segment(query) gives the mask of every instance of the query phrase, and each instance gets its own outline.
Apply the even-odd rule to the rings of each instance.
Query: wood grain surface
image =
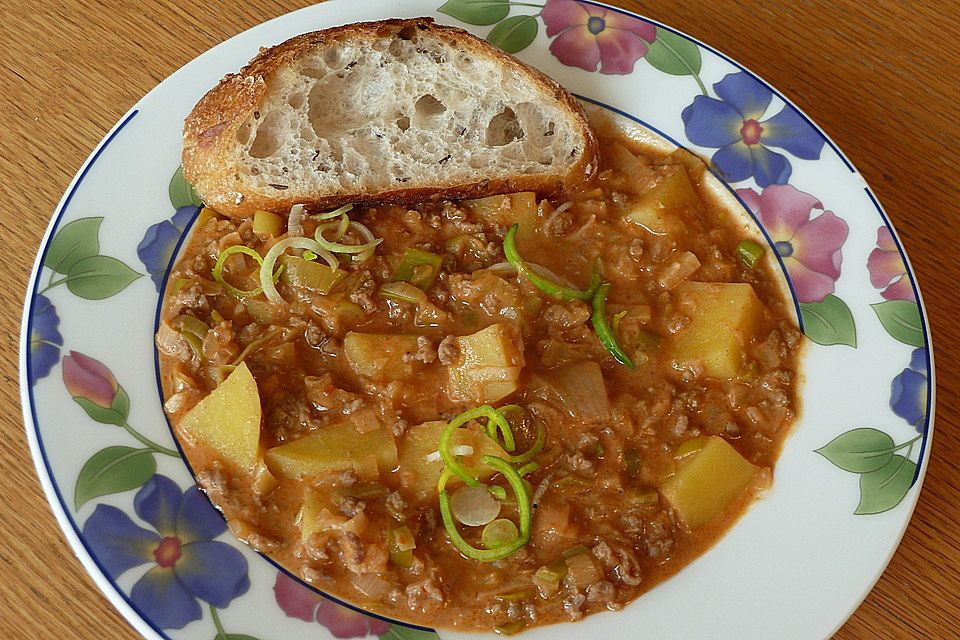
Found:
[[[767,79],[802,107],[845,151],[876,191],[904,241],[924,292],[936,347],[937,395],[936,437],[920,502],[902,544],[871,595],[835,637],[844,639],[953,638],[960,636],[960,546],[958,392],[960,326],[953,315],[960,306],[958,291],[958,142],[960,138],[960,52],[960,3],[881,0],[769,0],[759,3],[706,0],[613,1],[660,20],[715,46]],[[0,638],[133,638],[137,636],[93,584],[69,548],[43,496],[26,443],[20,409],[17,361],[22,302],[31,265],[55,205],[90,151],[121,116],[148,90],[201,52],[255,24],[308,4],[304,0],[189,1],[0,0],[0,40],[4,45],[0,98],[0,245],[8,270],[0,280],[0,323],[3,384],[0,393]]]

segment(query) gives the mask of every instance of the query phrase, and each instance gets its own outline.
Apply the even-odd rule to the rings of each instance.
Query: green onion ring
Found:
[[[490,562],[507,557],[528,543],[530,538],[532,515],[530,495],[522,478],[508,461],[498,457],[486,455],[481,461],[499,472],[505,477],[516,495],[519,513],[520,529],[519,535],[513,542],[491,549],[478,549],[467,542],[460,534],[453,519],[445,486],[451,475],[445,472],[441,476],[438,486],[441,517],[453,546],[466,557],[484,562]]]
[[[254,297],[260,294],[263,290],[262,286],[246,291],[241,290],[229,284],[223,277],[223,269],[227,258],[237,253],[241,253],[253,258],[262,268],[263,263],[263,259],[257,251],[244,245],[234,245],[220,252],[212,272],[213,279],[221,284],[227,292],[236,297],[241,299],[249,297]],[[274,274],[274,282],[280,274]]]
[[[352,204],[346,204],[334,210],[327,212],[310,216],[309,217],[313,219],[322,221],[332,219],[345,214],[353,209],[354,205]]]
[[[340,266],[335,256],[321,246],[313,239],[302,237],[288,237],[278,242],[271,248],[263,259],[260,270],[260,279],[263,292],[270,301],[277,304],[282,303],[283,299],[277,290],[272,275],[273,267],[281,255],[289,248],[298,248],[311,251],[324,259],[334,273]]]
[[[539,469],[539,464],[535,462],[530,462],[522,466],[517,469],[517,473],[522,477]]]
[[[631,369],[635,368],[634,363],[623,350],[607,320],[606,313],[606,299],[609,294],[612,284],[604,283],[597,290],[592,302],[592,309],[591,322],[597,336],[602,345],[617,361]]]
[[[516,235],[519,225],[515,223],[509,230],[504,240],[503,246],[505,255],[508,261],[521,274],[529,280],[534,286],[553,298],[567,300],[577,299],[586,301],[592,299],[600,283],[599,268],[595,265],[588,288],[583,290],[560,284],[535,272],[521,257],[516,247]]]
[[[342,221],[340,222],[327,222],[318,226],[315,233],[315,240],[320,246],[329,251],[335,253],[361,254],[357,256],[358,260],[362,260],[372,255],[373,251],[383,240],[375,238],[363,244],[357,245],[350,245],[328,240],[323,237],[323,232],[328,229],[337,227],[338,233],[342,225]],[[356,230],[366,237],[372,237],[368,229],[359,223],[347,219],[347,226]],[[338,239],[343,236],[337,236]]]
[[[510,456],[509,461],[514,464],[527,462],[542,451],[545,444],[545,439],[546,435],[545,430],[541,421],[537,419],[537,435],[534,443],[531,448],[522,454]]]
[[[478,480],[471,476],[465,467],[460,464],[450,450],[452,437],[458,428],[470,421],[478,418],[490,417],[495,410],[487,404],[464,412],[449,422],[441,434],[439,441],[438,450],[448,470],[472,487],[480,486]]]

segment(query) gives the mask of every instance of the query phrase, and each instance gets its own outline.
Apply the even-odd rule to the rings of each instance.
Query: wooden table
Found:
[[[960,3],[903,3],[892,0],[773,0],[759,4],[692,0],[613,0],[718,46],[790,96],[832,136],[873,186],[902,236],[925,293],[937,350],[938,399],[935,443],[919,505],[899,550],[874,591],[836,637],[845,639],[957,637],[960,620],[960,503],[955,490],[960,487],[958,414],[960,325],[950,311],[959,307],[957,171],[960,134],[960,58],[954,45],[960,34]],[[0,281],[0,322],[3,384],[0,441],[0,495],[0,634],[7,638],[132,638],[136,635],[86,576],[55,523],[37,480],[24,435],[18,392],[17,345],[25,285],[38,245],[60,195],[91,150],[126,110],[150,88],[204,50],[259,22],[307,4],[308,0],[251,0],[241,3],[163,0],[139,2],[80,0],[40,0],[30,3],[1,0],[0,40],[3,44],[0,151],[0,242],[9,271]]]

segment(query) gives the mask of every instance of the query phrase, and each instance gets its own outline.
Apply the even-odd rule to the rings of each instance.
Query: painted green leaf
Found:
[[[111,409],[123,417],[124,421],[129,417],[130,401],[128,395],[122,386],[118,385],[117,391],[113,401],[111,404]]]
[[[155,474],[157,465],[150,449],[138,449],[122,446],[112,446],[98,451],[84,464],[77,481],[74,498],[76,510],[91,499],[134,489],[143,485]]]
[[[841,299],[834,295],[828,295],[823,301],[816,303],[800,303],[802,318],[806,335],[815,342],[822,345],[833,345],[840,344],[857,347],[855,320],[849,308]]]
[[[668,74],[680,76],[690,75],[694,76],[699,74],[702,60],[699,48],[696,44],[668,30],[657,27],[656,39],[650,46],[645,58],[653,67]]]
[[[98,405],[83,397],[78,396],[73,398],[84,410],[90,418],[99,423],[123,426],[126,422],[127,416],[113,408],[105,408]]]
[[[450,0],[438,9],[439,12],[449,15],[463,22],[474,25],[491,25],[504,19],[508,14],[510,9],[508,0]]]
[[[213,640],[258,640],[257,638],[249,635],[243,634],[230,634],[220,635],[218,634]]]
[[[862,515],[880,513],[891,509],[900,503],[912,485],[917,467],[916,463],[899,454],[893,456],[887,464],[877,470],[862,474],[860,480],[861,499],[855,514]]]
[[[439,636],[433,631],[427,631],[415,629],[394,624],[390,626],[389,630],[380,636],[380,640],[439,640]]]
[[[174,208],[178,208],[191,205],[199,206],[203,204],[201,198],[197,195],[192,186],[186,180],[183,175],[183,168],[181,165],[174,174],[169,184],[168,192],[171,203]]]
[[[897,341],[915,347],[924,347],[925,343],[919,307],[917,303],[906,300],[891,300],[871,305],[887,333]]]
[[[99,253],[99,228],[103,220],[102,216],[78,219],[64,226],[55,236],[44,259],[44,266],[53,269],[56,273],[66,274],[70,273],[70,269],[80,260],[94,256]]]
[[[90,300],[100,300],[117,294],[142,275],[130,268],[122,262],[114,258],[100,255],[95,255],[83,259],[73,264],[66,280],[67,285],[71,292],[82,298]]]
[[[496,25],[487,36],[487,41],[508,53],[517,53],[530,45],[537,36],[539,24],[535,16],[531,15],[509,17]]]
[[[846,471],[857,473],[866,473],[878,470],[886,465],[894,456],[895,443],[888,434],[873,428],[859,428],[845,432],[826,445],[816,451],[838,467]]]

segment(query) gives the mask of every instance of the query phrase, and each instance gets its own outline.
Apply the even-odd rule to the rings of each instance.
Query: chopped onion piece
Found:
[[[469,526],[483,526],[494,520],[500,512],[501,505],[493,497],[486,486],[480,486],[476,487],[464,486],[456,490],[450,498],[451,511],[456,519],[463,524]]]
[[[362,574],[351,573],[349,578],[354,587],[366,596],[373,599],[379,599],[385,596],[392,588],[392,584],[375,574],[370,573]]]
[[[428,462],[433,462],[438,461],[442,459],[441,455],[439,451],[435,451],[425,456],[425,460]]]
[[[303,204],[296,204],[291,207],[288,218],[288,234],[291,236],[303,236],[303,228],[302,223],[305,217],[305,208]]]
[[[474,450],[472,446],[468,445],[457,445],[450,448],[453,455],[460,456],[468,456],[473,454]]]

